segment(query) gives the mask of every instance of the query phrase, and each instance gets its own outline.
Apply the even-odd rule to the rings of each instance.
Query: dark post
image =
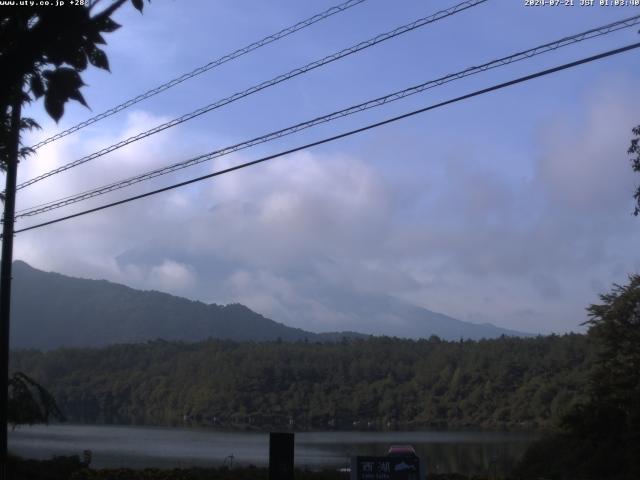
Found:
[[[8,456],[7,443],[8,409],[8,382],[10,331],[10,309],[13,247],[16,183],[18,161],[21,107],[21,96],[17,94],[12,107],[11,122],[11,134],[8,145],[6,171],[6,183],[4,205],[2,248],[0,268],[0,421],[0,480],[6,480]]]
[[[270,433],[269,462],[269,480],[294,480],[294,433]]]

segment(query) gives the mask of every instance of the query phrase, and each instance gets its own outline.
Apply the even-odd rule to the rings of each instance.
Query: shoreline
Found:
[[[85,449],[92,452],[92,466],[98,468],[160,468],[191,467],[210,468],[222,465],[233,454],[233,465],[251,466],[266,466],[269,458],[269,438],[266,432],[223,432],[205,428],[142,427],[56,424],[23,427],[11,434],[9,445],[11,451],[26,457],[44,460],[54,455],[81,455]],[[353,456],[385,456],[390,445],[409,444],[414,446],[419,457],[438,472],[458,472],[469,473],[486,470],[490,466],[508,473],[521,458],[528,446],[538,438],[537,434],[517,432],[457,431],[387,432],[352,432],[297,432],[295,440],[295,461],[298,468],[319,469],[346,467]]]
[[[553,425],[546,428],[535,428],[499,426],[495,427],[469,426],[436,426],[430,427],[426,425],[405,428],[399,425],[395,428],[378,429],[374,428],[335,428],[331,429],[313,428],[298,429],[285,425],[276,425],[261,427],[251,425],[231,427],[206,424],[188,423],[160,423],[156,424],[146,423],[93,423],[73,421],[64,422],[52,421],[47,424],[36,424],[42,426],[97,427],[158,429],[173,429],[200,430],[219,433],[240,434],[245,433],[249,434],[254,433],[287,432],[298,434],[326,433],[347,434],[366,434],[423,433],[427,432],[436,433],[480,433],[495,434],[500,433],[537,435],[541,436],[554,430]],[[29,424],[15,428],[29,427]]]

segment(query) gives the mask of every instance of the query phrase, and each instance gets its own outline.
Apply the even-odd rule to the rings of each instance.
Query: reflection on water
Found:
[[[234,464],[247,465],[266,465],[268,461],[268,433],[223,432],[206,429],[114,426],[66,425],[20,427],[9,435],[9,447],[12,452],[30,458],[49,458],[53,455],[80,455],[85,448],[93,451],[93,467],[157,467],[212,466],[221,465],[229,455],[234,455]],[[313,468],[346,466],[351,455],[385,455],[390,444],[412,444],[427,466],[426,472],[441,472],[508,474],[530,442],[536,438],[536,434],[517,432],[429,432],[304,432],[296,434],[295,451],[296,466]]]

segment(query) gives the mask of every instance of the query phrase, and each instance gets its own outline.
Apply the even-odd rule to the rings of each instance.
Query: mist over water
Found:
[[[156,467],[164,468],[198,466],[221,466],[233,454],[233,465],[268,465],[269,433],[225,432],[195,428],[179,428],[79,425],[37,425],[20,428],[10,433],[9,446],[13,453],[30,458],[46,459],[54,455],[81,455],[84,449],[92,450],[93,455],[92,468],[129,467],[135,468]],[[508,473],[537,435],[525,432],[427,431],[423,432],[307,432],[297,433],[295,439],[295,463],[298,468],[340,468],[348,465],[350,455],[385,455],[390,444],[412,444],[430,472],[487,473]]]

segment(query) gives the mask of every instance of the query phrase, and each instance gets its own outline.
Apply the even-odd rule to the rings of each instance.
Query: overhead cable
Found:
[[[24,209],[18,212],[16,218],[32,216],[73,204],[167,174],[242,150],[247,148],[283,137],[320,124],[328,122],[389,103],[459,79],[536,56],[557,49],[639,24],[640,15],[592,29],[501,58],[429,81],[337,111],[227,147],[200,155],[132,177],[83,192]]]
[[[274,42],[352,7],[362,3],[367,0],[350,0],[312,16],[280,31],[216,59],[191,71],[158,86],[71,127],[35,144],[31,148],[35,150],[47,144],[55,141],[99,121],[104,119],[190,79],[228,62]]]
[[[40,181],[95,159],[127,145],[188,121],[201,115],[236,101],[270,87],[293,78],[362,50],[369,48],[377,44],[393,38],[448,17],[487,1],[488,0],[467,0],[454,6],[431,15],[419,19],[388,32],[384,33],[345,49],[295,69],[225,98],[205,106],[167,122],[111,145],[93,153],[19,184],[16,188],[19,190]]]
[[[245,168],[293,153],[360,133],[454,103],[511,86],[594,61],[629,51],[640,47],[640,42],[588,57],[521,77],[442,102],[381,121],[284,151],[198,177],[141,194],[65,216],[16,230],[15,234],[43,227],[134,201],[198,182]]]

